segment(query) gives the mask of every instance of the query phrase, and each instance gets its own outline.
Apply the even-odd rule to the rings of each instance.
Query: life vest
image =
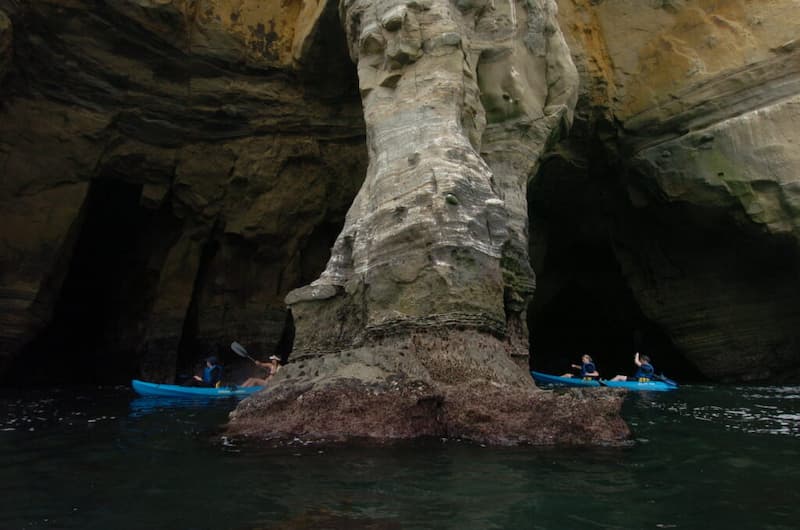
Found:
[[[587,363],[582,363],[581,370],[581,376],[583,380],[594,380],[598,378],[595,376],[588,375],[589,373],[596,372],[596,368],[594,363],[591,362]]]
[[[203,371],[203,383],[210,386],[217,386],[221,380],[222,376],[222,367],[219,365],[215,365],[210,367],[206,366]]]
[[[641,383],[648,382],[651,380],[654,373],[654,367],[648,363],[643,363],[639,368],[636,373],[634,377],[637,381]]]

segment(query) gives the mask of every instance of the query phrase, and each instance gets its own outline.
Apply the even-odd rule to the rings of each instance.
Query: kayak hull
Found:
[[[534,371],[531,371],[531,375],[537,383],[546,384],[557,386],[578,387],[595,387],[604,386],[614,388],[621,388],[636,391],[669,391],[676,390],[678,386],[659,381],[651,381],[642,383],[635,381],[624,381],[596,380],[586,381],[579,378],[570,378],[552,375]]]
[[[261,386],[251,387],[221,387],[217,388],[199,387],[193,387],[153,383],[137,380],[132,380],[132,388],[139,394],[143,396],[151,396],[181,398],[213,398],[244,397],[259,391],[266,387]]]
[[[552,375],[534,371],[530,371],[535,381],[539,383],[562,386],[577,387],[598,387],[602,385],[596,380],[584,380],[580,378],[571,378]]]
[[[669,384],[659,381],[651,381],[642,383],[634,381],[607,381],[605,380],[601,382],[605,386],[613,388],[621,388],[638,391],[669,391],[676,390],[679,386]]]

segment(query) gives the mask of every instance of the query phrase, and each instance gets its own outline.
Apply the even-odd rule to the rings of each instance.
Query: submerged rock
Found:
[[[390,340],[379,346],[340,352],[334,355],[298,360],[283,368],[268,390],[245,399],[231,415],[227,432],[273,443],[281,443],[298,439],[306,443],[361,442],[388,442],[428,437],[462,439],[482,444],[503,445],[618,445],[628,442],[631,433],[619,414],[624,393],[605,389],[575,390],[559,393],[536,389],[529,379],[517,378],[512,384],[501,384],[494,381],[504,369],[508,375],[519,372],[512,363],[491,364],[496,355],[483,338],[474,333],[465,332],[473,340],[463,337],[473,355],[465,355],[465,351],[454,352],[448,345],[459,342],[458,331],[447,337],[441,337],[443,350],[438,358],[425,358],[430,349],[418,350],[412,342],[404,345]]]

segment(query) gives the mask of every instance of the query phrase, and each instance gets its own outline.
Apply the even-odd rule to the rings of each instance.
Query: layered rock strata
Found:
[[[119,362],[149,379],[169,381],[197,357],[224,352],[233,337],[257,351],[275,351],[287,318],[283,299],[287,292],[317,276],[365,172],[364,128],[352,64],[348,59],[335,7],[322,2],[131,1],[95,2],[48,0],[22,3],[4,0],[0,2],[0,207],[3,212],[0,236],[0,359],[10,362],[52,353],[58,358],[71,357],[64,349],[76,349],[72,364],[85,365],[82,375]],[[13,376],[20,382],[36,369],[36,363],[22,364]]]
[[[800,58],[796,32],[796,2],[560,0],[558,18],[581,79],[579,90],[549,2],[430,1],[342,3],[327,1],[43,0],[35,2],[0,0],[0,375],[11,362],[15,380],[52,364],[38,361],[45,351],[74,350],[85,368],[120,363],[119,377],[100,368],[97,380],[124,379],[133,373],[162,381],[236,337],[256,351],[274,350],[286,328],[285,294],[319,276],[335,240],[334,258],[317,282],[289,298],[299,320],[298,355],[308,357],[394,340],[402,347],[410,338],[467,329],[480,333],[479,347],[527,363],[526,310],[536,283],[529,259],[525,186],[548,147],[551,164],[538,174],[532,203],[564,215],[554,220],[535,210],[533,255],[542,307],[562,290],[567,263],[554,263],[541,275],[549,237],[591,240],[590,248],[605,248],[642,315],[668,338],[676,352],[712,380],[774,380],[800,377],[798,247],[797,131]],[[588,252],[581,285],[606,284]],[[571,136],[552,147],[571,119],[578,96]],[[369,173],[345,225],[345,215],[368,169]],[[615,299],[607,288],[594,288],[605,299]]]
[[[789,0],[764,3],[690,1],[653,2],[572,0],[560,2],[560,18],[583,81],[576,129],[585,135],[560,146],[560,152],[589,175],[592,162],[579,155],[581,141],[600,142],[616,171],[601,194],[593,196],[601,216],[594,225],[604,226],[624,276],[644,314],[670,336],[677,350],[712,380],[788,379],[800,377],[800,281],[797,277],[800,191],[800,129],[800,47],[797,40],[797,3]]]
[[[269,391],[246,401],[231,415],[233,432],[254,433],[265,438],[409,438],[419,436],[451,436],[489,443],[619,443],[628,433],[617,418],[618,399],[582,402],[581,409],[598,420],[589,426],[570,411],[576,402],[537,391],[529,378],[524,313],[535,283],[528,256],[526,184],[546,146],[570,123],[578,79],[555,19],[556,7],[552,1],[452,2],[445,0],[347,0],[340,3],[341,19],[347,33],[351,57],[357,63],[370,158],[366,179],[350,209],[325,272],[312,284],[288,295],[297,331],[292,363],[281,371]]]

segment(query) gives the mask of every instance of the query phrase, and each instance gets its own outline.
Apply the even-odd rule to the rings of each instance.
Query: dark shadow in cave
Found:
[[[331,250],[344,226],[344,218],[334,221],[327,221],[315,226],[305,243],[300,253],[300,279],[292,288],[293,289],[309,284],[318,278],[324,270],[331,255]]]
[[[149,253],[142,251],[154,221],[159,220],[160,212],[146,209],[140,206],[141,185],[110,179],[96,179],[91,183],[84,208],[82,225],[49,324],[19,355],[7,378],[16,385],[125,383],[138,373],[137,347],[139,330],[136,324],[142,320],[152,302],[158,279],[158,271],[148,270]],[[170,231],[162,224],[162,235]]]
[[[331,250],[344,226],[344,216],[331,220],[326,220],[315,227],[307,239],[300,253],[300,274],[297,282],[290,288],[294,289],[309,284],[318,278],[324,270],[331,255]],[[295,335],[294,319],[291,311],[288,307],[282,333],[276,347],[275,354],[281,357],[281,363],[286,363],[290,357],[293,350]]]
[[[293,317],[291,309],[287,309],[286,318],[281,336],[276,348],[275,354],[281,358],[281,363],[286,363],[292,352],[295,334],[295,329]]]
[[[596,162],[585,168],[576,168],[557,158],[545,163],[528,191],[532,265],[537,275],[537,288],[528,311],[532,369],[559,375],[570,371],[570,364],[578,364],[583,353],[592,355],[602,376],[607,379],[617,374],[633,375],[635,368],[633,358],[636,351],[650,356],[657,371],[682,382],[705,380],[697,368],[683,357],[663,330],[643,314],[617,262],[611,235],[613,223],[623,220],[629,204],[613,170],[604,163],[602,155],[594,153],[591,159]]]
[[[559,249],[551,249],[545,262],[545,270],[537,277],[542,296],[536,297],[530,307],[528,323],[531,334],[531,366],[534,370],[560,375],[570,371],[570,364],[578,364],[582,354],[589,353],[594,359],[603,378],[610,378],[617,374],[632,375],[635,369],[633,358],[636,351],[650,356],[658,372],[685,382],[703,380],[702,374],[676,350],[668,336],[642,314],[625,282],[610,250],[589,242],[574,242]],[[554,269],[559,270],[558,275],[547,273]]]
[[[179,383],[184,379],[190,379],[191,375],[203,369],[206,358],[213,355],[218,357],[223,366],[227,364],[226,359],[236,359],[235,355],[229,354],[226,347],[219,351],[204,351],[198,339],[198,333],[200,294],[202,286],[207,282],[209,266],[222,245],[216,238],[212,237],[205,242],[202,248],[197,272],[194,281],[191,300],[183,324],[177,355],[176,365]]]

